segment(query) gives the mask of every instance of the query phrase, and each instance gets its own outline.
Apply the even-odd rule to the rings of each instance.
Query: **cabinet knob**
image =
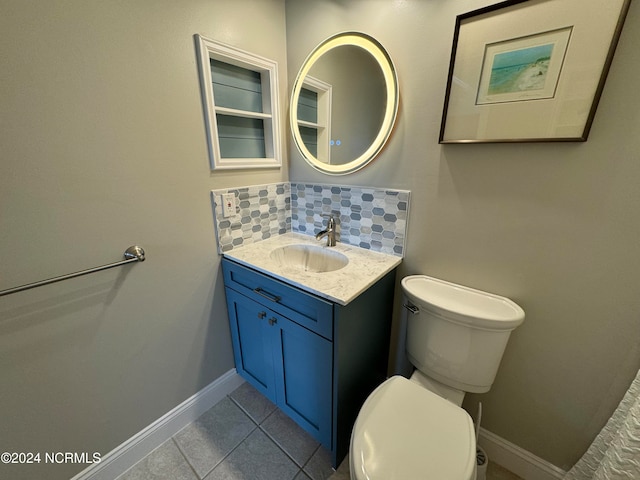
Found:
[[[258,313],[258,318],[261,319],[262,319],[266,317],[266,312],[262,311]]]
[[[277,319],[274,317],[273,317],[268,320],[268,321],[271,326],[272,326],[277,323]]]

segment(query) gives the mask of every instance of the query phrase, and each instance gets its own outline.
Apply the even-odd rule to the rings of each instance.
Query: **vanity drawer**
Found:
[[[223,258],[222,263],[225,285],[273,310],[320,335],[331,340],[333,335],[333,303],[307,293],[294,287],[225,258]]]

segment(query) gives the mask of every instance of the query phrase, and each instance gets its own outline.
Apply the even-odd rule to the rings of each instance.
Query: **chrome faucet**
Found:
[[[327,246],[331,247],[336,245],[336,240],[335,236],[336,232],[336,224],[333,215],[329,214],[328,216],[327,227],[326,229],[321,231],[316,235],[316,239],[319,240],[326,236],[327,238]]]

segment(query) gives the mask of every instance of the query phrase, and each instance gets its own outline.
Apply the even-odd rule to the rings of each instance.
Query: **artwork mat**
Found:
[[[457,16],[439,142],[444,143],[485,143],[506,142],[585,141],[587,137],[629,6],[630,0],[509,0]],[[476,104],[485,54],[485,46],[546,32],[561,30],[569,26],[573,27],[565,58],[559,76],[555,96],[550,99],[482,104]]]
[[[476,105],[517,101],[535,100],[554,97],[556,92],[559,78],[570,40],[572,25],[565,28],[504,41],[486,45],[481,77],[478,90]],[[545,77],[545,84],[543,89],[537,89],[523,90],[505,93],[493,93],[489,92],[496,57],[503,54],[512,53],[546,45],[553,45],[550,61]]]

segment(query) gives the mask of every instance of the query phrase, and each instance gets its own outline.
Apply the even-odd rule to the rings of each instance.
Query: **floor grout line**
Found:
[[[202,479],[198,474],[179,444],[176,440],[175,435],[170,438],[170,439],[176,447],[182,456],[186,463],[193,472],[196,478],[200,480],[202,480]]]
[[[226,396],[249,418],[256,428],[252,429],[247,436],[246,436],[226,455],[202,478],[197,477],[202,480],[208,475],[229,456],[246,441],[249,436],[257,430],[260,430],[286,457],[290,459],[297,468],[296,474],[292,477],[292,480],[301,472],[303,472],[303,468],[295,460],[262,426],[262,424],[276,412],[276,407],[260,422],[253,418],[249,411],[240,404],[239,402],[229,395]],[[311,456],[305,464],[309,462]],[[308,477],[310,476],[304,472]]]
[[[311,455],[304,462],[301,466],[285,449],[263,426],[266,421],[278,411],[277,407],[270,411],[261,422],[256,421],[248,411],[248,410],[241,405],[238,401],[229,395],[228,395],[232,402],[236,405],[256,424],[258,429],[264,433],[270,441],[274,443],[278,449],[284,453],[293,463],[298,469],[294,478],[301,472],[305,474],[309,478],[313,479],[309,473],[305,469],[319,449],[322,448],[322,444],[318,444]]]
[[[236,405],[249,419],[254,425],[247,435],[242,438],[234,448],[233,448],[217,462],[214,465],[214,466],[201,476],[196,472],[194,467],[190,463],[186,454],[180,447],[174,437],[171,437],[173,441],[191,469],[193,470],[198,480],[203,480],[209,475],[228,457],[257,429],[259,429],[259,425],[246,410],[239,405],[230,395],[225,396],[230,399],[234,405]],[[201,416],[189,424],[190,425],[196,422],[202,416],[208,412],[204,412]]]

